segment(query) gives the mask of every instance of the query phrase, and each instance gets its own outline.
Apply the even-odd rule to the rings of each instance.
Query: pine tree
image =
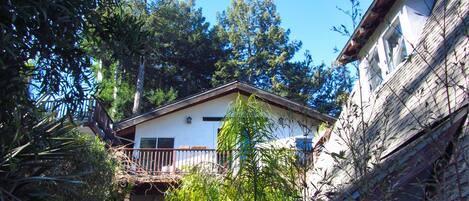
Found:
[[[149,4],[139,0],[133,0],[116,6],[112,9],[104,10],[99,20],[100,24],[90,36],[91,46],[90,50],[97,60],[102,60],[102,67],[96,67],[96,73],[103,73],[103,79],[100,85],[101,89],[98,96],[105,100],[113,117],[117,119],[124,118],[142,111],[147,111],[173,100],[179,96],[186,96],[212,87],[210,82],[214,69],[215,63],[223,52],[218,44],[216,37],[203,16],[201,9],[196,9],[194,3],[168,0],[162,0]],[[102,35],[111,29],[115,35]],[[111,65],[103,65],[108,62]]]
[[[219,24],[217,27],[218,34],[226,43],[227,58],[221,61],[216,64],[217,69],[211,82],[216,85],[233,80],[243,81],[257,86],[264,89],[271,89],[282,67],[293,57],[295,52],[300,48],[302,43],[288,40],[290,31],[285,29],[280,26],[281,21],[275,5],[271,0],[238,0],[232,2],[230,8],[219,16]]]

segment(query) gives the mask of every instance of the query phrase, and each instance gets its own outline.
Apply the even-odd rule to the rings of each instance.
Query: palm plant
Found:
[[[236,200],[295,200],[299,197],[295,178],[298,175],[293,167],[295,159],[294,154],[291,150],[278,147],[269,142],[275,140],[275,136],[273,135],[274,125],[271,120],[269,112],[265,108],[253,95],[246,99],[239,95],[234,104],[233,103],[225,118],[225,122],[218,137],[218,149],[223,150],[235,150],[232,160],[240,162],[227,178],[236,190],[232,196]]]

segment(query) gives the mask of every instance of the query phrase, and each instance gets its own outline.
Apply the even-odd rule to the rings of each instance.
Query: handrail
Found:
[[[119,144],[119,140],[114,137],[113,122],[109,115],[98,98],[91,96],[93,97],[74,101],[74,104],[72,105],[62,101],[42,101],[38,103],[38,107],[42,108],[46,111],[51,113],[55,113],[54,119],[55,118],[59,119],[69,115],[73,118],[72,121],[78,120],[78,123],[84,126],[88,126],[92,131],[102,139],[107,142],[111,144]]]
[[[193,167],[197,167],[209,173],[216,174],[225,173],[227,170],[235,167],[240,158],[236,157],[238,150],[231,150],[201,149],[179,148],[118,148],[117,150],[123,152],[119,155],[124,157],[120,159],[124,167],[124,171],[132,175],[147,176],[170,175],[180,175],[189,173]],[[301,150],[284,148],[276,149],[277,150],[291,151],[295,153],[297,158],[297,162],[308,164],[312,162],[313,156],[312,152],[302,152],[307,155],[302,154]]]
[[[227,151],[225,150],[217,149],[213,149],[189,148],[131,148],[126,147],[122,148],[118,148],[121,150],[133,150],[152,151],[165,150],[167,151],[172,150],[191,151],[196,151],[200,150],[205,151]],[[297,149],[289,148],[277,148],[276,149],[272,149],[270,150],[275,150],[294,151],[299,151],[312,152],[312,149],[310,150]],[[263,148],[258,148],[261,149]],[[234,151],[233,149],[232,151]]]
[[[96,100],[96,103],[100,105],[100,107],[104,108],[103,104],[103,100],[97,97],[93,96],[91,97]],[[108,110],[104,110],[105,115],[106,115],[111,122],[114,123],[114,122],[111,117],[107,111]]]
[[[66,116],[67,115],[72,114],[73,117],[81,120],[90,116],[91,116],[91,112],[94,107],[95,103],[94,99],[90,99],[88,98],[86,99],[79,100],[74,103],[75,104],[70,104],[66,102],[60,101],[42,101],[37,104],[39,108],[43,109],[47,112],[52,112],[56,114],[55,118],[62,118]]]
[[[184,149],[162,148],[145,148],[139,149],[123,148],[120,149],[123,153],[124,158],[120,158],[124,168],[124,171],[133,175],[154,175],[171,174],[176,175],[189,173],[190,169],[196,166],[212,173],[220,173],[224,172],[231,167],[233,159],[233,151],[217,151],[214,149]]]

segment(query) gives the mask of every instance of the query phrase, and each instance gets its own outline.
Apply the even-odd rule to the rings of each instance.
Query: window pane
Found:
[[[297,138],[295,139],[296,149],[298,150],[302,150],[311,151],[312,149],[312,138]]]
[[[368,80],[370,85],[370,90],[373,90],[382,83],[383,79],[382,78],[382,73],[381,69],[379,65],[379,58],[378,53],[376,47],[372,52],[370,57],[367,59],[369,60],[368,65],[369,65],[367,71]]]
[[[174,148],[174,138],[158,138],[158,146],[156,147],[161,148]]]
[[[407,56],[407,52],[405,46],[405,40],[402,34],[401,26],[398,22],[395,26],[391,26],[388,34],[386,34],[385,42],[387,59],[389,67],[389,72],[392,72],[396,66],[405,60]]]
[[[141,148],[156,148],[156,140],[157,142],[156,138],[141,138],[140,147]]]
[[[297,163],[299,163],[301,165],[306,165],[309,161],[308,159],[310,155],[310,153],[313,149],[312,144],[312,138],[296,138],[295,141],[296,151]]]

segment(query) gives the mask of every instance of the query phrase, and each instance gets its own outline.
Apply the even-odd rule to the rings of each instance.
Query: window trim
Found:
[[[142,146],[142,142],[145,140],[155,140],[155,143],[153,148],[157,148],[157,146],[158,138],[154,137],[142,137],[140,138],[139,147],[141,149],[148,149],[143,147]],[[152,149],[151,147],[150,149]]]

